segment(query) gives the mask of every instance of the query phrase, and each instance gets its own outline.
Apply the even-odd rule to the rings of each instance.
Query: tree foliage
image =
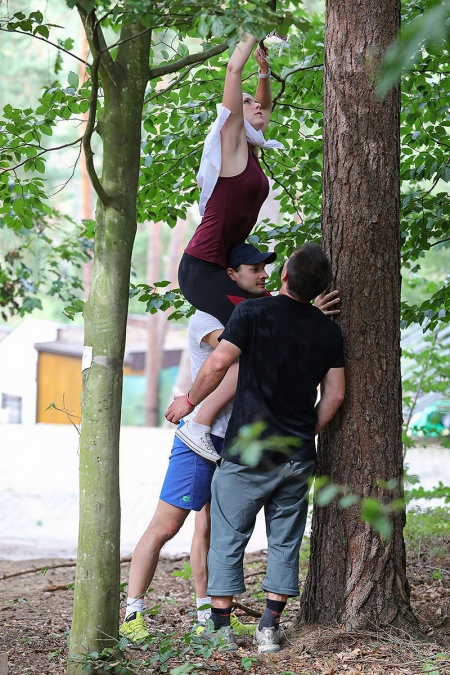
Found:
[[[199,197],[195,179],[203,140],[215,114],[215,105],[220,101],[224,68],[229,52],[223,52],[200,64],[191,61],[197,50],[209,50],[227,38],[231,47],[237,38],[236,22],[251,30],[257,26],[260,34],[273,26],[273,20],[265,4],[229,2],[225,9],[218,9],[216,3],[170,3],[156,3],[136,2],[122,4],[86,3],[85,11],[95,4],[103,27],[112,36],[109,50],[113,57],[119,28],[130,16],[138,15],[148,29],[158,29],[152,44],[149,66],[149,81],[143,114],[142,151],[137,208],[138,221],[162,221],[174,228],[178,217],[184,218],[188,207]],[[291,23],[287,47],[279,58],[277,45],[271,48],[274,97],[274,113],[269,135],[286,143],[284,152],[263,152],[262,161],[277,188],[282,218],[280,223],[265,223],[255,229],[251,239],[256,242],[273,241],[281,257],[306,240],[320,238],[323,17],[309,16],[299,8],[291,18],[287,13],[286,26]],[[61,154],[61,145],[79,148],[84,127],[75,124],[79,115],[88,111],[92,80],[80,84],[76,72],[76,57],[66,81],[61,81],[61,55],[73,49],[73,39],[66,36],[55,38],[55,82],[45,90],[35,106],[16,108],[11,101],[4,107],[0,127],[0,226],[12,228],[32,248],[37,237],[57,238],[66,258],[82,263],[88,252],[82,227],[78,234],[64,224],[64,217],[53,208],[45,173],[54,150]],[[448,135],[449,119],[449,52],[444,36],[426,40],[427,22],[414,51],[414,63],[402,76],[402,228],[404,268],[417,284],[423,252],[437,246],[448,247],[449,185],[450,176]],[[432,328],[442,321],[448,321],[450,307],[448,279],[425,302],[403,305],[403,326],[417,321]],[[3,296],[4,313],[27,312],[39,305],[40,283],[22,284],[23,272],[11,273],[11,266],[2,261],[2,273],[10,285],[20,288],[14,305]],[[49,40],[56,27],[46,24],[41,11],[23,12],[2,16],[1,29]],[[442,11],[433,0],[403,3],[405,32],[412,25],[417,33],[418,19],[427,9]],[[180,298],[170,296],[162,299],[159,293],[143,285],[144,302],[163,309]],[[66,274],[49,290],[65,300],[78,289],[75,281],[63,290]],[[254,91],[256,85],[256,66],[249,62],[245,74],[245,86]],[[56,131],[65,125],[68,141],[52,144]],[[100,87],[95,118],[101,121],[103,101]],[[82,248],[76,253],[73,239],[77,236]],[[57,222],[61,225],[58,236],[52,226]],[[55,269],[50,257],[47,267]]]

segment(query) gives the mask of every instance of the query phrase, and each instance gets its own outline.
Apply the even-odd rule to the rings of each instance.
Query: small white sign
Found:
[[[83,348],[82,362],[81,369],[82,372],[86,369],[91,367],[92,362],[93,348],[92,346],[86,346],[86,344]]]

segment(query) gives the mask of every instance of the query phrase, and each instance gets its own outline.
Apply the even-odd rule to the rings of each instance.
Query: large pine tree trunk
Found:
[[[119,613],[120,551],[119,445],[122,387],[122,374],[128,306],[128,295],[132,249],[136,230],[136,200],[138,180],[143,100],[148,74],[148,63],[151,37],[138,22],[130,22],[121,32],[122,43],[114,62],[105,51],[100,66],[104,105],[98,129],[103,141],[103,168],[101,185],[106,195],[97,202],[94,265],[91,292],[84,311],[86,366],[83,372],[82,423],[80,446],[80,520],[73,620],[70,643],[69,674],[85,672],[78,657],[114,644],[117,639]],[[96,20],[81,14],[94,55],[100,46]]]
[[[342,409],[319,439],[319,474],[329,476],[333,483],[344,485],[363,498],[374,498],[386,503],[403,493],[401,488],[391,491],[382,488],[376,481],[396,479],[401,487],[403,472],[401,433],[400,303],[399,156],[399,89],[394,89],[384,101],[378,101],[371,77],[386,47],[399,30],[400,0],[363,0],[357,3],[328,0],[325,46],[323,234],[324,247],[332,261],[335,285],[342,299],[341,323],[346,347],[347,396]],[[415,625],[410,607],[403,536],[404,512],[392,516],[392,538],[388,544],[383,543],[379,535],[360,520],[358,506],[341,511],[335,500],[326,508],[315,507],[311,541],[311,562],[302,603],[300,619],[308,622],[339,623],[348,628],[370,628],[380,624]]]

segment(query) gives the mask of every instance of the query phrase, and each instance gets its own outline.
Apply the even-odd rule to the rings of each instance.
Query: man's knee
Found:
[[[153,542],[157,546],[161,547],[175,536],[181,528],[190,511],[180,509],[165,503],[163,507],[159,506],[152,520],[147,529],[146,534]]]

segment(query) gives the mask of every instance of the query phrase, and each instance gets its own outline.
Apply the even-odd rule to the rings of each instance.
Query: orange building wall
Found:
[[[37,404],[36,419],[37,423],[58,424],[67,424],[71,423],[66,413],[54,409],[46,410],[51,403],[61,410],[66,410],[73,415],[72,420],[74,424],[80,424],[81,406],[81,385],[82,381],[81,368],[81,358],[52,353],[40,352],[38,359],[37,386]]]

